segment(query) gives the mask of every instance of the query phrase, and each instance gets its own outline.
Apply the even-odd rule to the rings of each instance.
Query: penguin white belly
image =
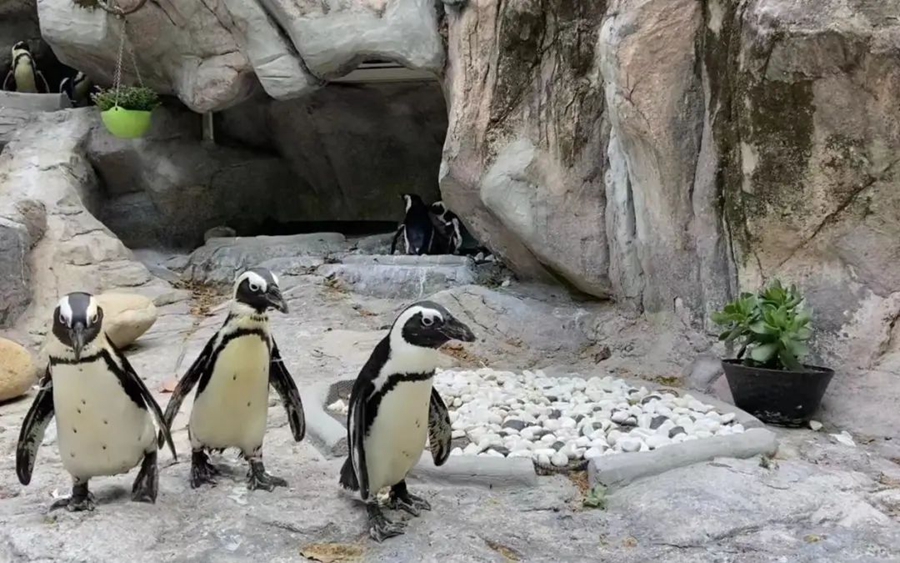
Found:
[[[109,371],[102,358],[88,364],[75,365],[57,364],[52,369],[54,409],[57,422],[59,451],[64,468],[76,478],[86,479],[96,476],[113,475],[127,472],[140,463],[145,453],[155,450],[156,431],[149,410],[141,408],[128,397],[115,374]]]
[[[426,444],[428,425],[428,419],[432,380],[425,381],[401,382],[384,396],[379,404],[377,413],[364,444],[371,495],[375,495],[382,487],[393,485],[405,479],[407,474],[418,462]]]
[[[21,64],[15,68],[14,76],[16,83],[16,91],[20,93],[37,93],[37,89],[34,71],[32,65]]]
[[[190,417],[190,431],[192,444],[195,448],[202,446],[213,449],[239,447],[246,456],[262,445],[267,421],[269,374],[269,351],[265,342],[258,335],[248,335],[231,340],[219,354],[207,385],[196,397]]]

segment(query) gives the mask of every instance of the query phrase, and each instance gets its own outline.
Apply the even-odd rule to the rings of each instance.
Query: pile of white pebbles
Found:
[[[484,368],[476,370],[449,370],[436,372],[435,385],[448,407],[454,439],[466,438],[467,446],[453,448],[451,455],[476,455],[502,457],[531,457],[540,464],[564,467],[573,462],[616,453],[648,451],[687,441],[745,432],[743,426],[735,422],[735,413],[722,414],[689,395],[679,396],[668,392],[652,393],[644,387],[636,388],[624,381],[609,376],[586,379],[579,377],[547,377],[542,371],[515,373]],[[346,405],[340,400],[327,408],[346,413]]]

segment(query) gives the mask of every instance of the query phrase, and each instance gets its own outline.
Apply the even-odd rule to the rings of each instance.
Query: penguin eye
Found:
[[[433,326],[434,322],[433,318],[429,317],[424,317],[423,316],[422,321],[423,326],[428,327]]]
[[[95,324],[98,320],[99,316],[95,313],[90,319],[90,324]]]
[[[64,315],[60,314],[59,319],[62,324],[67,324],[67,321]]]
[[[249,287],[251,291],[256,292],[258,292],[260,289],[259,285],[252,283],[250,283]]]

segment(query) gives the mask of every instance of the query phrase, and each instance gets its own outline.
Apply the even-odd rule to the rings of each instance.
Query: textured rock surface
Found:
[[[30,302],[31,306],[20,320],[21,326],[38,337],[44,333],[47,316],[61,295],[73,291],[99,293],[120,288],[147,296],[159,304],[183,298],[183,294],[150,274],[145,266],[135,261],[130,251],[93,215],[101,199],[96,176],[82,150],[92,128],[100,126],[96,112],[86,109],[42,114],[17,134],[0,155],[0,211],[4,220],[0,228],[13,239],[14,244],[0,246],[0,264],[5,268],[0,287],[6,288],[3,303],[7,308],[1,323],[9,327]]]
[[[292,561],[318,543],[362,548],[366,561],[415,562],[431,559],[455,562],[508,560],[510,553],[522,561],[637,563],[643,561],[694,563],[797,561],[848,563],[861,560],[888,563],[900,549],[900,526],[890,517],[900,469],[869,446],[853,448],[829,443],[829,437],[802,430],[781,435],[782,452],[763,469],[758,458],[740,462],[722,459],[643,480],[609,494],[605,511],[581,508],[582,493],[563,476],[539,477],[533,487],[492,487],[446,482],[437,468],[409,481],[412,491],[427,498],[435,509],[409,521],[405,536],[379,544],[366,539],[364,508],[357,499],[340,491],[336,481],[342,459],[328,459],[309,442],[293,443],[282,408],[273,400],[264,450],[268,470],[289,480],[291,486],[271,493],[245,491],[245,464],[229,453],[213,459],[224,470],[217,487],[195,490],[189,487],[188,403],[172,425],[180,461],[160,453],[160,496],[155,506],[129,501],[134,474],[91,480],[99,505],[92,514],[46,513],[54,492],[66,495],[71,484],[61,465],[52,429],[39,453],[32,483],[23,488],[14,477],[16,430],[31,402],[23,399],[0,407],[0,560],[87,560],[100,563],[125,561]],[[333,382],[357,373],[403,303],[339,292],[297,277],[288,293],[291,315],[272,315],[273,328],[288,367],[302,389],[319,382]],[[210,316],[191,315],[185,302],[159,308],[159,319],[128,358],[163,407],[170,395],[157,392],[164,380],[186,369],[226,314],[215,306]],[[472,327],[480,337],[499,342],[515,321],[502,308],[475,306],[477,300],[519,302],[515,307],[541,326],[550,325],[555,317],[581,318],[597,304],[581,308],[542,290],[523,301],[513,294],[479,288],[461,301],[471,301]],[[522,365],[523,348],[493,348],[485,358],[488,363]],[[575,358],[569,348],[542,349],[543,362],[569,362]],[[407,515],[391,510],[390,518],[407,519]],[[644,365],[644,357],[635,356],[632,365]],[[514,286],[508,291],[525,293],[527,288]]]
[[[122,293],[104,293],[97,296],[98,302],[104,313],[103,328],[105,333],[118,348],[125,348],[150,329],[157,318],[157,309],[151,300],[144,296]]]
[[[336,78],[352,70],[365,57],[394,60],[412,68],[441,71],[444,59],[435,3],[430,0],[387,0],[340,2],[332,0],[322,3],[288,0],[224,0],[220,2],[176,0],[162,3],[151,2],[128,18],[130,37],[145,84],[162,92],[176,95],[189,107],[197,112],[223,109],[250,97],[260,84],[267,94],[277,99],[287,99],[310,93],[322,85],[324,79]],[[111,83],[122,30],[118,22],[101,10],[83,10],[68,0],[38,0],[42,34],[65,63]],[[126,69],[127,80],[134,80],[134,72]]]
[[[15,398],[26,393],[36,380],[37,372],[31,356],[25,348],[14,342],[0,337],[0,402]]]
[[[464,257],[446,255],[442,256],[345,256],[339,264],[325,264],[317,269],[317,273],[326,277],[326,281],[335,287],[344,290],[351,290],[360,294],[391,298],[420,299],[438,291],[450,287],[468,285],[477,281],[472,260]]]

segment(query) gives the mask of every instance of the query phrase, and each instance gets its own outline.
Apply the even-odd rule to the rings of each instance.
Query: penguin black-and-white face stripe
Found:
[[[288,313],[288,307],[279,288],[277,276],[266,268],[255,268],[246,271],[237,278],[234,289],[234,298],[237,303],[248,305],[259,313],[265,313],[268,309],[273,308],[284,313]]]
[[[82,350],[93,342],[102,331],[103,311],[94,297],[88,293],[80,292],[73,292],[63,297],[54,311],[53,327],[52,331],[55,337],[66,346],[72,349],[76,360],[80,359]]]
[[[444,307],[431,301],[422,301],[409,307],[399,315],[391,330],[391,343],[392,349],[399,349],[404,345],[422,348],[438,348],[450,340],[459,340],[465,342],[471,342],[475,340],[474,334],[467,326],[459,321]]]

